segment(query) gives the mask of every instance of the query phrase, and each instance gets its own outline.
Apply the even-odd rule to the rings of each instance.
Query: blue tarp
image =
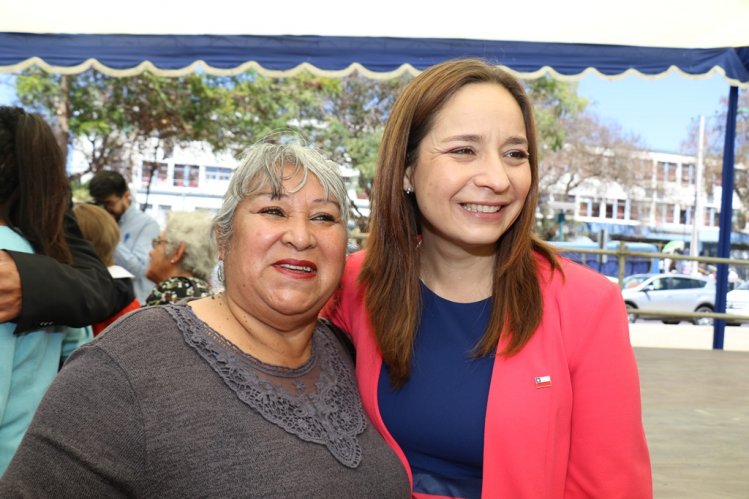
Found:
[[[318,36],[183,35],[120,35],[0,33],[0,71],[13,70],[37,58],[56,69],[79,67],[74,73],[89,68],[80,66],[93,59],[103,67],[115,70],[132,70],[147,61],[159,69],[176,70],[186,68],[196,61],[203,61],[208,69],[231,70],[253,62],[268,70],[285,71],[305,62],[322,71],[342,71],[356,62],[371,72],[382,73],[391,72],[406,64],[420,70],[447,59],[462,57],[479,57],[491,60],[520,74],[533,74],[548,68],[561,75],[577,75],[590,68],[609,76],[635,70],[645,75],[660,75],[675,66],[688,75],[704,74],[721,67],[730,82],[749,83],[749,47],[733,48],[688,49],[564,43],[547,43],[457,39]]]

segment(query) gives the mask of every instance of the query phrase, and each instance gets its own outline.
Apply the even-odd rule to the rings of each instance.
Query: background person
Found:
[[[408,467],[416,497],[556,498],[569,497],[652,497],[650,463],[642,423],[637,367],[629,341],[627,316],[618,287],[597,273],[560,257],[532,234],[538,191],[538,152],[531,105],[520,83],[503,71],[480,60],[458,60],[436,65],[417,76],[396,100],[385,127],[374,178],[370,232],[366,251],[349,256],[340,293],[324,314],[351,334],[357,350],[357,375],[363,402],[375,424]]]
[[[84,326],[107,317],[134,299],[134,294],[116,287],[107,269],[97,256],[93,248],[83,237],[70,207],[73,203],[69,201],[64,216],[64,231],[72,256],[72,263],[65,264],[45,255],[11,250],[0,250],[0,323],[14,322],[16,334],[52,325]]]
[[[140,304],[133,294],[133,275],[122,267],[114,264],[114,254],[121,237],[119,228],[112,216],[102,208],[93,204],[81,203],[74,206],[73,211],[83,235],[93,246],[98,256],[106,266],[116,285],[123,290],[123,294],[128,293],[133,296],[131,302],[111,316],[102,321],[95,322],[92,326],[94,336],[98,335],[110,324],[123,315],[140,307]]]
[[[316,315],[338,285],[343,268],[346,242],[346,190],[337,166],[310,149],[297,145],[263,144],[254,147],[235,172],[214,225],[218,251],[225,268],[225,293],[184,303],[143,308],[128,315],[72,355],[43,401],[20,449],[0,482],[0,496],[147,497],[409,497],[408,479],[399,459],[367,420],[357,391],[351,358],[335,335]]]
[[[65,234],[64,219],[70,196],[62,153],[48,124],[39,116],[27,113],[21,108],[0,106],[0,249],[12,251],[14,255],[38,253],[54,260],[62,266],[69,265],[74,261]],[[3,473],[21,440],[42,397],[57,373],[63,352],[63,341],[69,332],[71,341],[76,332],[61,326],[47,325],[15,334],[18,330],[17,323],[6,321],[0,323],[0,475]],[[23,289],[22,299],[27,304],[27,296],[38,289]],[[54,286],[62,282],[52,273],[49,280]],[[57,288],[63,294],[67,290]]]
[[[118,223],[121,233],[121,240],[115,252],[115,262],[126,269],[135,276],[134,281],[135,297],[143,304],[154,285],[145,275],[149,262],[149,254],[152,240],[158,236],[160,232],[159,224],[146,213],[138,209],[137,203],[134,203],[126,181],[120,173],[113,171],[103,170],[94,175],[89,184],[89,192],[96,202],[110,213]]]
[[[215,246],[211,237],[212,217],[210,213],[201,211],[191,212],[171,211],[169,215],[166,225],[160,236],[152,241],[153,246],[149,255],[150,261],[146,276],[157,285],[146,299],[145,305],[161,305],[169,303],[175,303],[183,298],[192,297],[198,298],[210,295],[211,291],[210,280],[211,273],[217,264]]]

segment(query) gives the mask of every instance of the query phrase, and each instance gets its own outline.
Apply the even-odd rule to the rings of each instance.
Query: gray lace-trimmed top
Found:
[[[292,369],[266,364],[244,352],[199,320],[188,307],[168,307],[167,310],[175,320],[187,343],[201,355],[235,393],[239,399],[255,410],[267,420],[306,441],[325,445],[338,461],[350,468],[355,468],[361,463],[362,449],[356,437],[366,429],[367,422],[352,372],[343,362],[341,349],[334,344],[335,338],[321,323],[313,338],[312,356],[304,366]],[[322,327],[328,334],[320,333]]]
[[[46,394],[21,445],[0,483],[0,497],[97,497],[182,498],[203,497],[252,498],[410,497],[409,479],[398,457],[367,419],[354,384],[353,363],[336,336],[321,323],[314,334],[312,359],[299,369],[285,369],[266,365],[244,354],[199,319],[186,304],[144,307],[116,321],[108,330],[72,354]]]

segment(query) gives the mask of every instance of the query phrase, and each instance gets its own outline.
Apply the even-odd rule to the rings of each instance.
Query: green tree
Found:
[[[337,80],[338,85],[329,87],[329,93],[326,97],[325,111],[327,126],[320,129],[316,138],[320,146],[334,153],[334,160],[351,165],[360,171],[360,187],[368,194],[374,174],[377,154],[384,126],[394,101],[406,83],[410,80],[409,76],[385,80],[374,80],[358,74],[354,74]]]
[[[567,125],[575,120],[580,113],[587,107],[587,101],[577,95],[577,84],[558,80],[547,76],[525,82],[527,91],[534,105],[534,112],[539,140],[541,158],[549,152],[559,151],[567,142]]]
[[[218,124],[214,117],[215,110],[220,103],[224,89],[203,75],[194,74],[178,78],[162,78],[148,73],[126,78],[111,78],[95,71],[88,71],[74,76],[52,75],[36,69],[16,77],[16,90],[20,100],[25,106],[46,116],[55,127],[61,145],[79,147],[89,162],[89,171],[98,171],[107,166],[114,167],[129,175],[132,153],[136,151],[143,152],[149,147],[162,147],[168,150],[177,143],[213,139]]]
[[[216,151],[230,151],[236,155],[260,138],[275,135],[279,141],[292,128],[338,162],[359,169],[360,191],[368,195],[384,124],[394,101],[411,76],[382,80],[371,79],[359,74],[338,78],[323,78],[304,72],[288,78],[270,78],[253,71],[226,78],[198,73],[170,79],[147,73],[125,78],[112,78],[92,70],[73,76],[51,75],[39,70],[30,70],[16,78],[17,94],[24,105],[47,116],[56,127],[61,144],[77,146],[86,155],[90,171],[98,171],[105,167],[116,168],[130,176],[134,158],[139,155],[155,162],[160,156],[167,157],[175,146],[197,141],[209,144]],[[588,102],[578,96],[576,84],[545,77],[525,82],[534,107],[538,131],[543,196],[564,181],[563,191],[568,193],[587,179],[624,181],[619,156],[630,148],[631,141],[614,128],[583,112]]]

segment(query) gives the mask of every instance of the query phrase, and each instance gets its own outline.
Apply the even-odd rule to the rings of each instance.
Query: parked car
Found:
[[[628,309],[668,311],[681,312],[710,312],[714,311],[715,291],[715,281],[711,278],[691,275],[670,274],[635,274],[624,279],[622,291],[622,296]],[[676,324],[683,320],[677,317],[651,316],[661,319],[664,324]],[[694,324],[707,325],[712,324],[712,318],[699,318],[691,320]],[[648,314],[629,314],[629,322],[635,322],[638,318],[648,318]]]
[[[749,316],[749,281],[745,281],[726,294],[726,313],[747,316]],[[725,323],[729,325],[739,325],[744,322],[749,322],[749,320],[738,320],[729,320]]]

